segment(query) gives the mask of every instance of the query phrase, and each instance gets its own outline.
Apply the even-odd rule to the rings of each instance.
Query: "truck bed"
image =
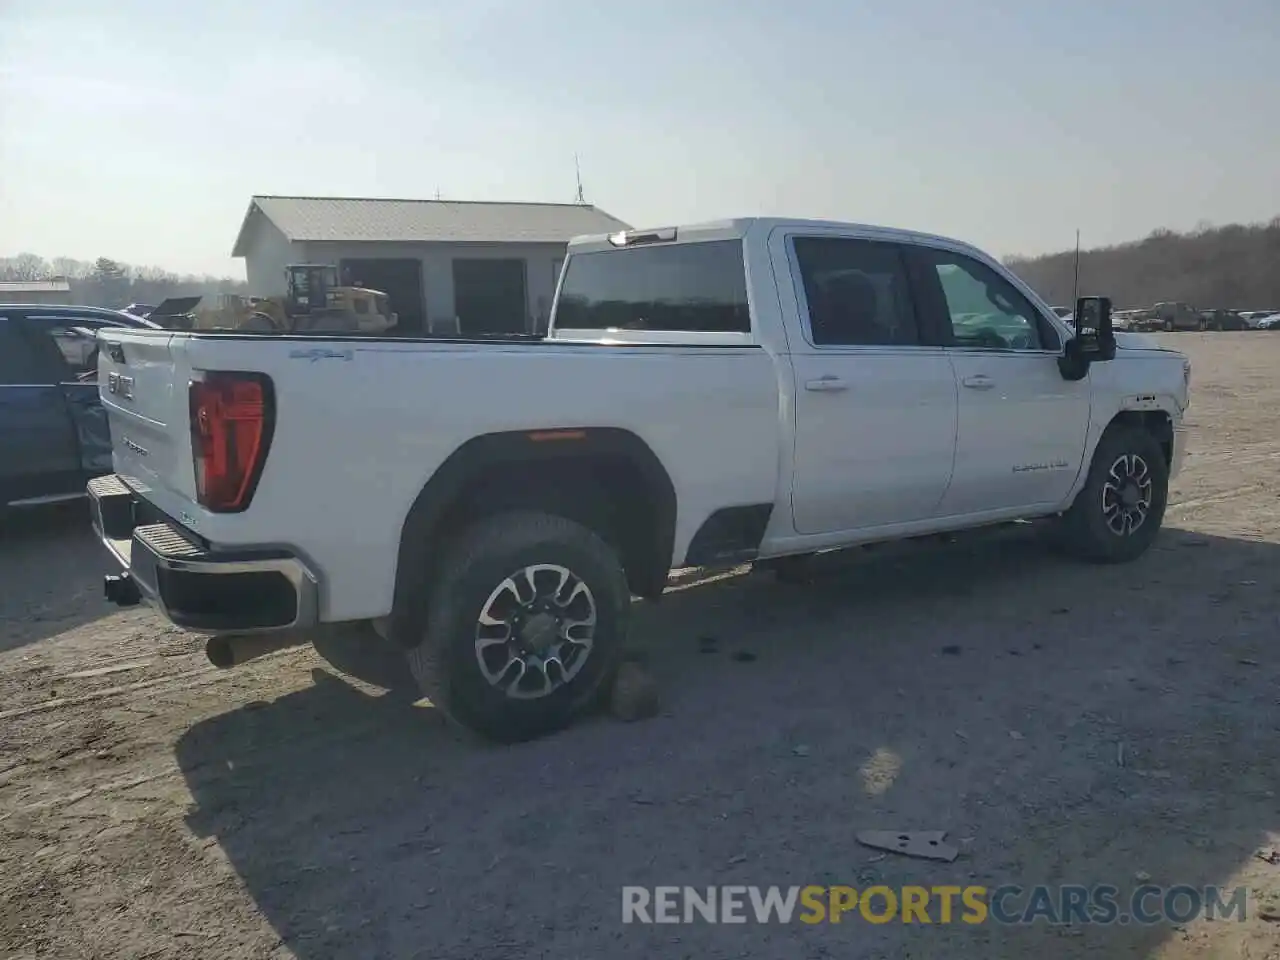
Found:
[[[104,332],[100,361],[101,392],[115,439],[115,471],[160,510],[218,548],[248,543],[285,545],[298,555],[327,557],[320,617],[340,608],[345,618],[381,616],[390,608],[397,544],[405,516],[424,485],[446,459],[472,438],[501,432],[590,427],[628,430],[644,441],[670,470],[681,495],[674,550],[680,557],[711,503],[771,503],[775,499],[780,450],[778,378],[773,358],[759,346],[583,342],[541,338],[463,339],[274,335],[130,330]],[[274,385],[275,406],[271,445],[251,504],[245,514],[213,514],[197,505],[187,386],[205,371],[246,371],[266,374]]]

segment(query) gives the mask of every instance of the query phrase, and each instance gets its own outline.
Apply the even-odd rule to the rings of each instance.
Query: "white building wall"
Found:
[[[299,259],[291,262],[327,263],[335,265],[348,258],[376,259],[391,258],[417,259],[422,262],[423,291],[428,323],[439,318],[455,316],[452,264],[454,259],[474,259],[491,258],[524,260],[526,265],[526,312],[533,317],[548,316],[560,264],[565,255],[567,244],[460,244],[444,243],[422,244],[397,242],[375,243],[312,242],[294,245],[294,255],[300,257],[305,251],[305,260]]]
[[[257,212],[247,243],[248,252],[245,258],[247,282],[250,296],[264,297],[273,296],[283,296],[287,290],[286,267],[292,263],[305,262],[300,256],[300,244],[291,243],[282,232],[263,215]]]
[[[71,291],[27,290],[18,291],[6,290],[0,292],[0,303],[13,304],[47,304],[58,305],[71,303]]]

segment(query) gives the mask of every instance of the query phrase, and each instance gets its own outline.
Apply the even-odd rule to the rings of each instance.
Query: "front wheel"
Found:
[[[1168,486],[1168,468],[1163,449],[1150,432],[1131,426],[1111,426],[1098,443],[1086,482],[1069,510],[1059,518],[1056,541],[1069,555],[1094,563],[1120,563],[1134,560],[1146,552],[1159,532],[1167,502]]]
[[[593,531],[564,517],[520,511],[487,518],[462,535],[437,569],[442,571],[430,594],[425,632],[408,654],[410,667],[424,695],[453,721],[490,739],[505,743],[531,739],[562,729],[593,705],[620,662],[630,611],[630,591],[616,552]]]

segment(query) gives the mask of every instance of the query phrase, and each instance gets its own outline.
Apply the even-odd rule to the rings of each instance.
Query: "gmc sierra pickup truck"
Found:
[[[744,219],[577,239],[569,245],[546,336],[504,341],[115,330],[100,333],[100,390],[110,418],[115,473],[90,483],[95,528],[125,573],[107,578],[107,596],[125,605],[148,599],[178,626],[209,635],[208,658],[223,667],[305,639],[314,624],[368,620],[404,651],[426,697],[458,723],[499,741],[533,737],[563,727],[590,704],[619,664],[632,598],[659,598],[671,569],[782,558],[1028,518],[1047,518],[1059,546],[1090,562],[1132,561],[1148,548],[1161,525],[1169,482],[1182,460],[1191,365],[1142,335],[1112,333],[1109,300],[1082,297],[1069,323],[998,262],[965,243],[912,232],[828,222]]]

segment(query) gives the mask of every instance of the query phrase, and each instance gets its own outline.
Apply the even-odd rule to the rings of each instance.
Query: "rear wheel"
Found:
[[[529,740],[565,727],[595,703],[620,662],[630,610],[630,594],[624,572],[614,550],[588,527],[555,515],[519,511],[485,519],[458,538],[438,569],[442,571],[431,590],[424,634],[408,653],[409,665],[424,695],[454,722],[500,743]]]
[[[1172,320],[1165,320],[1163,325],[1163,329],[1167,332],[1172,332],[1174,329],[1174,324]]]
[[[1077,558],[1096,563],[1119,563],[1131,561],[1145,553],[1159,532],[1167,502],[1168,468],[1162,447],[1149,432],[1132,426],[1111,426],[1104,434],[1097,446],[1085,485],[1070,508],[1058,521],[1055,540],[1065,552]]]

